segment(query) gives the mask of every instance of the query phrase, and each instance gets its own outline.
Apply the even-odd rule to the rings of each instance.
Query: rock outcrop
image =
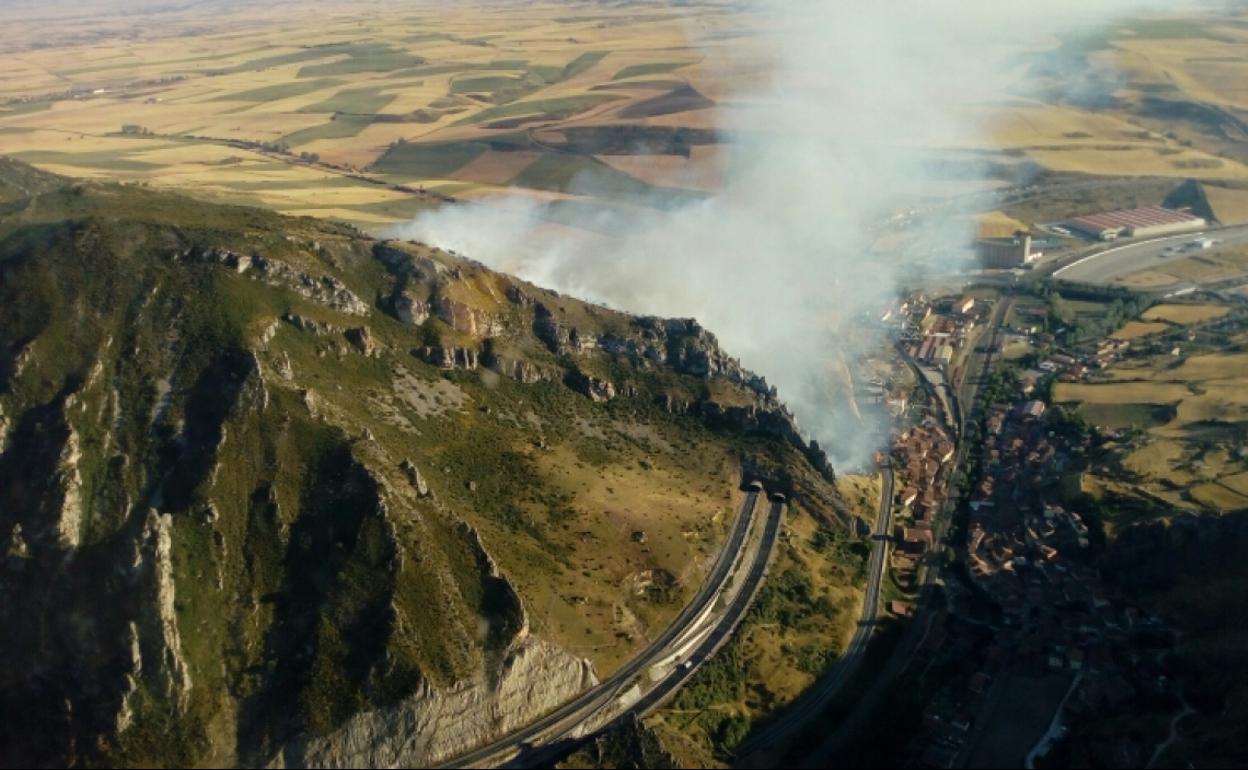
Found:
[[[617,395],[617,390],[614,384],[608,380],[596,377],[585,372],[578,368],[572,368],[565,377],[565,382],[569,387],[596,402],[605,402],[614,399]]]
[[[537,303],[534,305],[535,317],[533,328],[533,332],[546,346],[554,355],[564,355],[570,353],[579,353],[584,349],[579,333],[575,328],[564,325],[557,320],[554,314],[545,304]]]
[[[439,319],[460,333],[476,338],[493,337],[503,330],[503,325],[498,318],[482,310],[444,296],[435,296],[432,302],[434,312]]]
[[[352,328],[347,330],[344,335],[348,342],[358,351],[366,356],[373,356],[377,349],[377,344],[368,326],[360,326],[362,327]]]
[[[428,497],[430,494],[430,490],[424,477],[416,465],[409,459],[404,459],[400,465],[400,469],[403,471],[409,482],[417,492],[419,497]]]
[[[489,368],[522,384],[533,384],[550,378],[542,369],[522,358],[495,357],[489,364]]]
[[[338,768],[364,767],[427,766],[466,751],[520,727],[598,683],[592,665],[543,640],[528,636],[511,651],[497,670],[497,685],[491,687],[485,675],[441,691],[425,683],[418,691],[395,706],[357,714],[336,731],[324,737],[299,739],[287,745],[271,766],[276,767],[312,766]]]
[[[136,549],[137,560],[132,572],[143,593],[138,636],[142,653],[141,668],[150,683],[182,713],[186,709],[192,684],[187,665],[183,655],[175,608],[176,595],[171,554],[173,520],[169,514],[161,514],[154,509],[148,512]]]
[[[287,312],[282,316],[282,320],[290,324],[298,330],[308,333],[322,336],[336,334],[339,332],[339,328],[331,324],[317,321],[292,312]]]
[[[713,427],[729,431],[768,436],[782,440],[799,450],[817,471],[830,480],[834,479],[834,471],[825,453],[814,440],[806,442],[789,410],[781,405],[776,405],[772,408],[760,408],[754,405],[746,406],[725,406],[713,400],[706,400],[696,406],[699,416]]]
[[[81,456],[77,431],[70,426],[68,436],[61,451],[53,481],[60,493],[60,501],[53,524],[56,543],[63,548],[76,548],[80,541],[80,531],[82,523],[82,481],[79,465]]]
[[[5,551],[6,558],[11,561],[18,560],[23,560],[29,558],[30,554],[29,546],[24,537],[21,523],[14,525],[10,533]]]
[[[395,317],[406,324],[417,326],[425,323],[433,314],[433,307],[426,301],[421,299],[408,289],[399,289],[390,297],[390,306]]]
[[[132,622],[127,626],[126,645],[128,655],[125,660],[126,669],[123,678],[124,682],[120,697],[120,702],[115,719],[114,728],[117,734],[122,734],[130,727],[134,718],[134,713],[131,701],[138,688],[139,678],[142,673],[142,652],[139,639],[139,631],[136,623]]]
[[[327,275],[316,276],[297,269],[283,261],[256,255],[246,256],[222,248],[195,249],[185,255],[189,259],[220,264],[240,274],[244,274],[272,286],[289,289],[310,300],[337,311],[353,315],[366,316],[370,307],[333,276]]]
[[[393,273],[417,280],[429,281],[450,273],[450,268],[430,256],[416,253],[406,248],[400,248],[390,243],[378,242],[373,247],[373,255]]]
[[[480,353],[476,349],[463,347],[424,346],[413,351],[413,355],[428,364],[446,370],[465,370],[470,371],[477,370],[480,365]]]

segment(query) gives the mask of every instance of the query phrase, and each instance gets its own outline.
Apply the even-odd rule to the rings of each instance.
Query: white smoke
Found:
[[[732,174],[724,190],[712,198],[632,220],[625,214],[602,214],[606,221],[584,221],[587,230],[626,233],[610,239],[549,238],[547,206],[521,193],[441,209],[421,216],[393,234],[441,245],[559,291],[639,313],[696,318],[717,334],[726,349],[775,384],[810,436],[817,439],[837,465],[857,465],[879,444],[881,428],[849,406],[842,374],[858,352],[885,341],[867,334],[859,319],[884,308],[910,264],[871,256],[883,215],[910,205],[932,175],[929,150],[984,146],[986,125],[967,116],[1004,97],[1019,75],[1019,52],[1055,46],[1057,34],[1095,29],[1120,13],[1141,9],[1145,4],[1128,0],[1034,0],[1026,4],[988,0],[890,0],[883,2],[799,2],[774,0],[747,11],[743,24],[765,20],[772,72],[765,86],[736,94],[719,113],[718,127],[734,136]],[[974,234],[969,219],[925,222],[921,237],[951,271],[963,265]],[[707,44],[708,62],[728,68],[729,46]]]

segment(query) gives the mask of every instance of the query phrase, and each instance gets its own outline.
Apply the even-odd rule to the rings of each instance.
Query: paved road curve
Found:
[[[700,591],[664,632],[641,653],[606,680],[542,718],[489,744],[440,764],[436,767],[480,767],[496,759],[527,748],[546,733],[557,728],[567,729],[583,721],[620,694],[634,677],[670,653],[669,647],[691,621],[715,601],[731,572],[731,568],[744,545],[753,519],[759,493],[751,490],[747,495],[730,536]]]
[[[1204,231],[1111,246],[1095,253],[1080,257],[1072,262],[1064,261],[1052,271],[1053,278],[1084,284],[1105,285],[1135,272],[1162,267],[1169,263],[1198,256],[1206,252],[1181,248],[1187,243],[1197,238],[1207,237],[1220,242],[1214,248],[1242,246],[1248,243],[1248,226],[1210,227]],[[1157,287],[1157,292],[1172,287]]]
[[[873,538],[874,542],[868,572],[868,584],[858,628],[845,652],[832,670],[798,698],[785,714],[739,747],[735,754],[742,759],[767,750],[787,739],[808,722],[821,716],[827,706],[858,669],[873,633],[878,615],[882,581],[886,571],[888,538],[891,526],[893,491],[893,472],[889,466],[883,469],[881,498]]]

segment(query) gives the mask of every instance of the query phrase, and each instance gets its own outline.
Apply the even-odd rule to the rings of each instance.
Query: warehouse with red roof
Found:
[[[1112,240],[1122,237],[1154,237],[1193,231],[1204,227],[1208,224],[1204,219],[1186,212],[1156,206],[1115,211],[1074,218],[1065,224],[1070,228],[1098,240]]]

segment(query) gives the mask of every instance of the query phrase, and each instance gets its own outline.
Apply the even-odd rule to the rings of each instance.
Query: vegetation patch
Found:
[[[237,101],[259,103],[276,101],[282,99],[300,96],[342,84],[343,80],[328,78],[322,78],[313,80],[303,81],[293,80],[216,97],[213,101]]]
[[[330,120],[323,124],[298,131],[283,137],[282,142],[294,147],[320,140],[335,139],[356,136],[373,122],[373,116],[365,115],[336,114]]]
[[[325,112],[336,113],[345,113],[357,115],[372,115],[379,112],[394,99],[394,95],[384,93],[378,88],[360,88],[356,89],[345,89],[322,101],[299,109],[298,112],[311,113]]]
[[[613,76],[612,80],[616,81],[630,78],[667,73],[690,65],[692,62],[653,62],[631,65],[620,70]]]
[[[426,62],[425,58],[385,44],[360,44],[346,47],[347,58],[338,61],[304,66],[297,72],[297,77],[302,78],[349,75],[376,72],[392,72],[399,69],[418,67]]]
[[[562,120],[602,104],[620,99],[618,95],[596,94],[595,93],[519,102],[488,108],[458,122],[458,124],[471,124],[489,122],[521,116],[531,116],[551,121]]]

